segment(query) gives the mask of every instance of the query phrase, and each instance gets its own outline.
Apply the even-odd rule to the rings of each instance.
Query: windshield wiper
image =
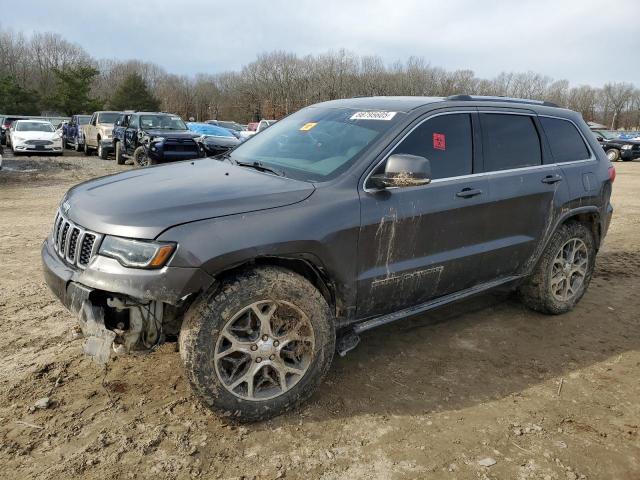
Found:
[[[240,166],[253,168],[260,171],[272,173],[278,176],[285,177],[285,172],[269,167],[258,161],[249,162],[245,162],[235,161],[235,164]],[[226,157],[229,158],[231,157]]]

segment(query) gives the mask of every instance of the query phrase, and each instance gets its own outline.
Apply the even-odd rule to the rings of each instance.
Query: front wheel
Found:
[[[144,146],[140,146],[135,149],[133,156],[133,163],[139,167],[145,167],[154,164],[154,163],[149,156],[145,147]]]
[[[616,149],[610,149],[606,151],[607,158],[612,162],[617,161],[620,159],[620,151]]]
[[[85,140],[84,144],[84,148],[83,146],[85,156],[89,156],[91,155],[91,151],[88,146],[87,142]]]
[[[101,141],[100,142],[99,140],[97,153],[99,158],[103,160],[107,160],[108,158],[108,154],[107,150],[103,148]]]
[[[187,311],[180,335],[180,349],[189,382],[203,403],[220,414],[234,417],[240,421],[260,421],[276,416],[298,405],[309,397],[319,385],[330,367],[335,346],[335,328],[327,301],[306,278],[286,269],[275,267],[265,267],[245,272],[223,282],[215,291],[202,297]]]
[[[594,237],[591,231],[583,224],[575,222],[571,222],[561,226],[554,234],[544,251],[531,277],[519,289],[519,294],[523,303],[534,310],[549,314],[560,314],[570,311],[583,296],[589,284],[594,269],[596,252]]]

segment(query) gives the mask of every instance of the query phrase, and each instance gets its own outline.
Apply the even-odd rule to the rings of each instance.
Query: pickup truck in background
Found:
[[[84,151],[86,155],[90,155],[93,150],[97,151],[98,156],[102,159],[106,160],[113,147],[112,131],[115,123],[123,112],[116,111],[98,111],[92,115],[87,125],[83,126],[84,138]]]
[[[140,167],[168,162],[198,158],[204,156],[204,148],[193,138],[201,136],[189,130],[184,122],[179,116],[167,113],[157,112],[137,112],[133,113],[122,113],[116,121],[113,133],[113,145],[117,164],[124,164],[126,156],[132,158],[134,164]]]
[[[83,129],[89,122],[92,116],[88,115],[73,115],[71,119],[63,129],[63,146],[66,148],[72,148],[79,153],[84,147],[84,134]]]

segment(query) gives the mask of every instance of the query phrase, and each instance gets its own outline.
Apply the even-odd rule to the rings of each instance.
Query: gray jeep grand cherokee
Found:
[[[137,170],[88,181],[71,189],[62,200],[52,232],[41,247],[45,276],[53,292],[77,315],[86,338],[85,350],[105,362],[110,353],[152,348],[166,338],[177,337],[187,376],[202,401],[214,410],[248,421],[269,418],[297,405],[312,393],[328,370],[335,350],[342,355],[355,346],[362,331],[499,287],[516,288],[525,304],[538,311],[556,315],[571,310],[585,293],[593,271],[596,253],[607,231],[612,213],[610,198],[615,171],[579,114],[536,101],[459,95],[446,98],[390,97],[345,99],[309,106],[277,123],[221,158],[195,160]]]

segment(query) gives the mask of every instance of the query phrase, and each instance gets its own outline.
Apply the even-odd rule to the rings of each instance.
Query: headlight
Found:
[[[621,146],[621,149],[625,150],[629,150],[633,148],[633,145],[628,144]]]
[[[122,265],[126,267],[154,269],[163,267],[177,246],[173,243],[149,241],[136,240],[112,236],[106,236],[103,241],[98,254],[116,259]]]
[[[23,137],[21,137],[15,134],[13,134],[11,138],[13,142],[21,142],[25,140],[25,138]]]

